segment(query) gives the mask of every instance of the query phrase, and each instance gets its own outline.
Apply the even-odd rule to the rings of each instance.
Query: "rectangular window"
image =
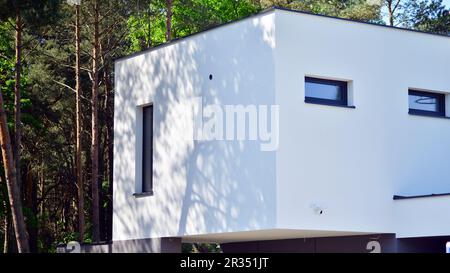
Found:
[[[313,103],[331,105],[346,106],[348,105],[347,94],[347,82],[342,81],[319,79],[317,78],[305,77],[305,102],[309,103]]]
[[[422,115],[437,116],[445,116],[445,96],[444,94],[428,92],[412,90],[409,90],[409,113],[412,114]]]
[[[152,179],[153,167],[153,111],[153,105],[149,105],[142,108],[143,114],[143,127],[142,164],[142,192],[152,194],[153,192],[153,183]]]

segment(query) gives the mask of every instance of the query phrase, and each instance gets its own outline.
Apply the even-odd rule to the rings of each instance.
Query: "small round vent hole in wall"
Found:
[[[209,74],[209,80],[212,80],[213,79],[213,75],[211,74]]]

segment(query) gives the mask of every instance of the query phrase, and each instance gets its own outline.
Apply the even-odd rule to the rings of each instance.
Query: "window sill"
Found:
[[[353,106],[352,106],[337,104],[325,102],[319,102],[315,101],[305,100],[304,102],[308,104],[313,104],[322,105],[338,107],[345,108],[354,109],[357,107]]]
[[[450,117],[437,115],[432,114],[420,113],[409,111],[408,114],[410,115],[417,116],[428,117],[435,118],[446,119],[450,119]]]
[[[407,196],[395,195],[393,196],[393,200],[398,200],[409,199],[420,198],[435,197],[450,196],[450,193],[441,193],[439,194],[435,194],[419,195]]]
[[[151,192],[147,192],[135,193],[132,195],[136,198],[140,198],[143,197],[152,196],[154,195],[153,191],[149,191]]]

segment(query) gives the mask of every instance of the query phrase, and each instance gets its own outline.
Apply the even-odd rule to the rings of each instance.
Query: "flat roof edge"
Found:
[[[275,10],[280,10],[288,12],[297,13],[314,16],[335,19],[350,22],[376,26],[378,27],[382,27],[390,29],[400,30],[405,31],[418,33],[430,35],[447,38],[450,38],[450,33],[446,35],[446,34],[435,33],[413,29],[394,26],[393,26],[371,22],[361,21],[352,19],[333,16],[315,13],[312,13],[307,11],[295,10],[287,8],[276,6],[271,7]]]
[[[118,62],[160,49],[177,43],[184,40],[204,33],[208,31],[214,30],[231,24],[239,22],[275,11],[276,10],[320,17],[340,20],[350,22],[363,24],[386,28],[387,29],[392,29],[411,32],[415,33],[431,35],[439,37],[450,38],[450,35],[429,32],[418,30],[386,25],[369,22],[361,21],[345,18],[313,13],[305,11],[289,9],[287,8],[277,6],[273,6],[254,14],[221,24],[208,28],[198,32],[193,33],[189,35],[174,39],[168,42],[160,44],[150,48],[146,49],[124,56],[116,58],[113,62]]]
[[[173,39],[171,41],[159,44],[153,47],[148,48],[128,55],[116,58],[113,62],[118,62],[141,55],[147,53],[175,44],[184,40],[204,33],[213,30],[229,25],[235,23],[241,22],[248,19],[254,18],[274,11],[278,8],[274,7],[270,7],[257,13],[252,14],[248,16],[243,17],[239,19],[227,22],[214,26],[205,29],[185,36]]]

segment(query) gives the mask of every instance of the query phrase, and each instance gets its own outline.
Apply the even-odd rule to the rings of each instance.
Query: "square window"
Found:
[[[413,90],[409,90],[409,113],[412,114],[422,115],[437,116],[445,116],[445,95],[438,93],[428,92]]]
[[[347,92],[347,82],[341,81],[320,79],[316,78],[309,77],[305,77],[305,102],[310,103],[324,104],[329,105],[346,106],[348,105]]]

